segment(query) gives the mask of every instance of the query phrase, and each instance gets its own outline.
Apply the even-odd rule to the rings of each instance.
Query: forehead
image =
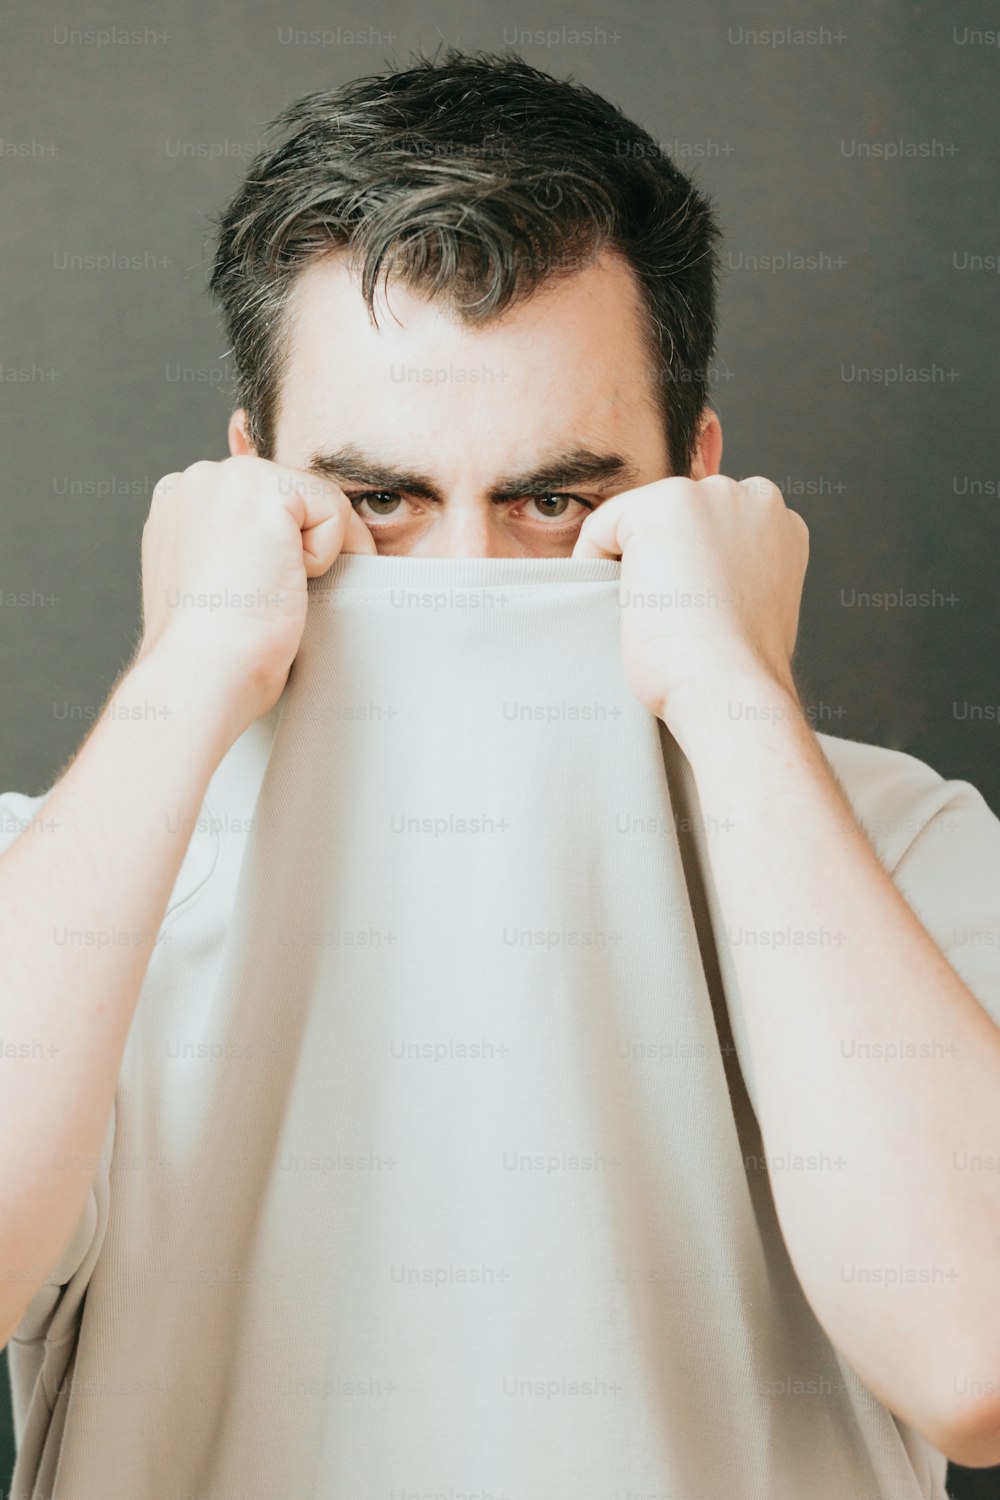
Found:
[[[464,324],[454,312],[398,281],[378,290],[375,307],[379,327],[372,324],[357,281],[340,254],[310,263],[296,280],[288,312],[288,360],[279,413],[282,445],[298,448],[335,439],[369,440],[410,459],[418,457],[440,469],[447,455],[475,442],[485,461],[502,451],[504,462],[531,455],[557,440],[581,439],[593,448],[599,438],[620,446],[660,421],[652,398],[639,285],[624,258],[606,252],[589,265],[543,283],[533,295],[484,325]]]

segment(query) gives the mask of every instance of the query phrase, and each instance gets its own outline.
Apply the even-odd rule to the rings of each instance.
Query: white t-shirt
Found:
[[[612,563],[523,571],[515,560],[473,560],[448,583],[508,589],[505,610],[468,609],[459,633],[432,609],[411,605],[406,629],[383,584],[387,559],[341,559],[339,611],[318,600],[284,699],[241,737],[214,773],[168,906],[139,1003],[94,1188],[78,1229],[8,1345],[19,1451],[14,1495],[85,1500],[212,1494],[213,1500],[312,1494],[578,1495],[619,1492],[648,1500],[939,1499],[946,1460],[867,1392],[811,1316],[786,1262],[771,1211],[751,1202],[726,1153],[738,1142],[707,999],[689,1000],[691,942],[649,932],[658,909],[671,932],[688,920],[668,835],[643,832],[663,788],[656,730],[620,681]],[[977,790],[903,753],[820,734],[822,749],[894,882],[982,1005],[1000,1025],[1000,823]],[[0,795],[0,848],[7,848],[46,798]],[[635,1257],[647,1230],[672,1271],[640,1277]],[[749,1059],[738,1005],[732,1028],[743,1072]],[[496,892],[495,931],[474,924]],[[517,657],[520,721],[505,672]],[[378,1263],[386,1245],[398,1250],[399,1275]],[[621,1060],[652,1042],[659,1062]]]

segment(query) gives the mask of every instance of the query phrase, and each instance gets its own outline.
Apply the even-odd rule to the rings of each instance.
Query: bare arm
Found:
[[[227,747],[218,698],[206,700],[189,672],[186,683],[151,657],[124,674],[77,756],[29,826],[0,859],[0,953],[4,978],[0,998],[0,1033],[3,1039],[0,1138],[10,1146],[0,1154],[0,1343],[7,1344],[34,1293],[42,1286],[83,1213],[106,1131],[126,1038],[159,929],[211,775]],[[77,1159],[92,1165],[81,1170],[64,1164]]]
[[[984,1158],[1000,1139],[1000,1029],[945,958],[887,873],[857,822],[796,699],[765,680],[733,682],[729,703],[768,709],[764,723],[734,718],[705,690],[688,744],[706,825],[706,839],[742,996],[757,1085],[762,1135],[769,1157],[821,1162],[821,1169],[770,1173],[781,1228],[806,1295],[824,1328],[876,1395],[955,1461],[975,1467],[1000,1461],[1000,1427],[994,1394],[1000,1338],[1000,1190],[995,1173],[955,1169],[963,1155]],[[991,1394],[978,1401],[959,1393],[979,1389]]]

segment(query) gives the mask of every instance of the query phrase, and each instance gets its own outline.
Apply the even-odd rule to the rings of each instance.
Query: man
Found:
[[[948,1457],[973,1466],[1000,1462],[1000,1187],[995,1173],[955,1171],[954,1150],[988,1153],[1000,1137],[1000,974],[994,949],[966,984],[916,916],[917,898],[963,918],[989,941],[984,890],[1000,868],[1000,825],[974,791],[899,753],[817,738],[800,703],[791,667],[807,553],[806,527],[768,480],[723,477],[721,424],[706,400],[715,329],[716,226],[705,198],[611,104],[515,60],[448,53],[442,60],[303,99],[281,117],[286,139],[258,160],[223,218],[212,282],[232,337],[242,401],[229,426],[229,460],[197,463],[158,484],[144,532],[142,644],[78,755],[43,799],[5,798],[7,850],[0,865],[5,1040],[59,1036],[60,1051],[11,1075],[0,1100],[7,1141],[2,1182],[4,1263],[18,1270],[0,1286],[2,1335],[42,1338],[54,1296],[93,1239],[93,1170],[56,1174],[48,1164],[59,1151],[92,1164],[100,1152],[136,1000],[209,783],[221,761],[280,698],[303,633],[307,579],[323,575],[341,553],[432,558],[621,558],[623,668],[637,700],[664,723],[691,765],[708,825],[712,870],[729,931],[836,929],[841,946],[734,945],[757,1077],[760,1125],[769,1154],[808,1153],[834,1138],[854,1170],[838,1174],[774,1173],[772,1185],[783,1234],[803,1290],[826,1332],[879,1400]],[[905,899],[854,814],[859,804],[909,829],[915,887]],[[931,1068],[841,1065],[837,1050],[848,1035],[872,1046],[947,1044]],[[844,1264],[912,1264],[915,1247],[949,1279],[844,1284]],[[111,919],[142,942],[67,949],[47,941],[50,929],[106,929]],[[171,706],[162,720],[133,711],[148,701]],[[945,812],[953,819],[950,839],[931,845]],[[196,607],[221,592],[240,608]]]

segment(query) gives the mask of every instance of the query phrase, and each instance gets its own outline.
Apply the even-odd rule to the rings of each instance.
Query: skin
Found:
[[[723,439],[717,415],[706,407],[690,476],[673,476],[643,363],[636,285],[625,262],[607,255],[484,328],[471,330],[412,290],[393,285],[374,329],[347,269],[334,257],[311,266],[298,283],[289,369],[276,430],[276,462],[304,470],[345,443],[430,479],[440,498],[368,487],[324,466],[370,529],[379,553],[432,557],[563,556],[621,558],[624,667],[634,693],[671,730],[692,765],[706,823],[712,871],[726,923],[746,929],[826,927],[846,935],[836,948],[738,945],[734,951],[759,1089],[762,1133],[767,1154],[832,1152],[848,1163],[837,1173],[775,1172],[772,1180],[780,1223],[806,1295],[829,1335],[884,1403],[957,1461],[976,1466],[1000,1461],[1000,1416],[996,1400],[964,1405],[951,1393],[971,1376],[996,1390],[1000,1319],[1000,1188],[984,1173],[955,1173],[954,1149],[986,1150],[1000,1138],[1000,1031],[941,954],[881,865],[830,770],[798,696],[791,667],[808,553],[807,527],[765,477],[738,482],[719,473]],[[635,467],[628,484],[568,486],[554,496],[490,503],[489,490],[512,472],[531,471],[554,451],[576,445],[625,456]],[[901,1036],[955,1043],[954,1055],[923,1068],[842,1062],[843,1038],[891,1043]],[[955,1269],[955,1279],[902,1286],[846,1282],[842,1266],[911,1264]],[[708,608],[629,609],[629,596],[679,591],[717,601]],[[403,368],[496,371],[491,382],[393,380]],[[229,426],[231,452],[252,453],[240,411]],[[762,714],[732,716],[732,703],[756,705]]]
[[[604,259],[583,273],[555,281],[487,330],[466,329],[443,309],[398,283],[375,301],[381,329],[373,328],[354,282],[340,256],[309,265],[297,282],[292,319],[292,360],[280,401],[273,459],[283,465],[308,470],[316,453],[335,451],[348,441],[377,458],[428,475],[442,494],[439,502],[381,488],[372,500],[370,487],[329,470],[372,531],[379,553],[434,557],[570,555],[588,510],[627,488],[624,483],[564,486],[562,502],[526,496],[502,505],[491,504],[486,493],[505,476],[532,470],[555,453],[575,445],[628,458],[637,472],[632,484],[650,483],[671,473],[663,430],[644,373],[639,337],[640,303],[624,262]],[[723,443],[718,418],[706,409],[696,467],[697,477],[717,472]],[[252,454],[242,411],[229,424],[230,452]],[[445,378],[419,379],[425,370]]]

